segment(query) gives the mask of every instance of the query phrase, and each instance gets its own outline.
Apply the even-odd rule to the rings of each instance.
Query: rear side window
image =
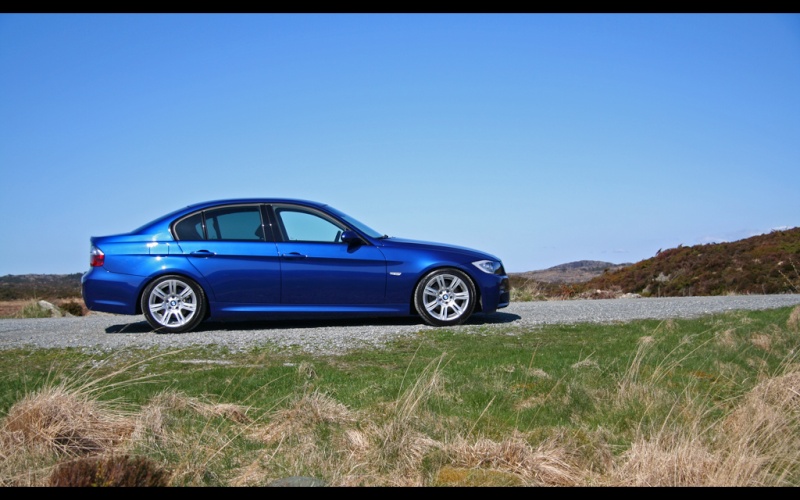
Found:
[[[182,241],[205,240],[239,240],[264,241],[264,231],[262,223],[261,212],[258,205],[216,208],[196,213],[177,222],[173,228],[177,239]]]
[[[263,240],[263,229],[260,208],[256,206],[235,206],[208,210],[204,212],[208,240]]]
[[[174,231],[177,239],[183,241],[188,241],[201,240],[205,239],[204,234],[202,213],[199,212],[181,220],[174,227]]]

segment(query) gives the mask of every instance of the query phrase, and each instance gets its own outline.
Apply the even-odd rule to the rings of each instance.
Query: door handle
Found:
[[[282,254],[281,256],[285,258],[297,259],[300,258],[306,258],[307,256],[303,254],[301,254],[297,252],[291,252],[287,254]]]
[[[190,255],[195,256],[203,257],[214,256],[215,254],[216,253],[206,250],[198,250],[190,253]]]

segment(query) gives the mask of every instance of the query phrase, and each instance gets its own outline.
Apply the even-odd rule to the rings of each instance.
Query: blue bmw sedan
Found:
[[[491,313],[510,304],[509,282],[501,260],[490,254],[458,246],[389,237],[324,203],[292,199],[235,199],[199,203],[171,212],[128,233],[90,238],[90,269],[82,277],[82,293],[86,306],[93,311],[132,315],[143,314],[152,328],[158,333],[178,333],[190,331],[206,320],[217,321],[348,317],[417,316],[433,327],[463,324],[474,312]]]

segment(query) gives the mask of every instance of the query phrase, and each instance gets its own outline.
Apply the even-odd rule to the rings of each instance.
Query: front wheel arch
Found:
[[[462,324],[476,311],[480,309],[480,300],[478,288],[472,278],[466,272],[454,267],[446,267],[434,269],[426,273],[418,282],[412,295],[412,305],[417,314],[428,324],[432,326],[454,326]]]

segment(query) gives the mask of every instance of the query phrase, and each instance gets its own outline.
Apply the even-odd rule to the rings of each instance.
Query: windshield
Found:
[[[342,219],[349,225],[354,228],[360,231],[370,237],[375,238],[380,238],[387,237],[382,233],[376,231],[368,226],[346,214],[332,207],[328,206],[328,210],[339,216]]]

